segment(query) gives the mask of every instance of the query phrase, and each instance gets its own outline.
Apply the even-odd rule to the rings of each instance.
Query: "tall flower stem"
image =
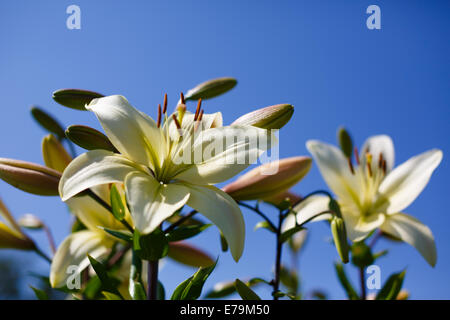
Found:
[[[281,265],[282,247],[283,243],[281,240],[281,233],[282,223],[284,219],[284,216],[281,209],[279,213],[278,226],[276,230],[276,249],[275,270],[275,277],[273,283],[273,291],[272,295],[274,300],[278,300],[278,298],[275,294],[279,291],[280,277]]]
[[[159,261],[157,260],[155,261],[148,261],[147,280],[148,278],[147,295],[147,299],[150,300],[157,300],[158,279],[158,275]]]
[[[361,300],[366,300],[366,294],[365,277],[364,268],[362,267],[360,268],[359,269],[360,280],[361,290]]]

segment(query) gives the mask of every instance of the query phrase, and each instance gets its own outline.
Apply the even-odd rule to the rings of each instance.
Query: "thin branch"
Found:
[[[256,213],[266,221],[273,230],[277,230],[277,228],[266,215],[257,208],[253,207],[252,206],[247,204],[243,202],[238,202],[238,204],[255,212]]]

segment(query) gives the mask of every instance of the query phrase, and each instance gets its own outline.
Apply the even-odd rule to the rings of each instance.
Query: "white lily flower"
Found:
[[[307,141],[307,147],[313,156],[324,179],[332,191],[336,194],[346,226],[348,237],[353,241],[360,241],[364,239],[374,230],[378,228],[384,232],[397,238],[415,247],[431,266],[435,265],[437,257],[434,239],[431,230],[416,219],[402,212],[417,198],[428,182],[433,172],[442,160],[443,154],[441,150],[433,149],[411,158],[407,161],[394,169],[394,150],[393,143],[390,137],[385,135],[377,135],[369,138],[365,143],[357,160],[358,165],[353,167],[340,149],[334,146],[317,141]],[[315,196],[311,199],[298,205],[294,210],[298,212],[297,219],[304,220],[316,213],[328,210],[328,197]],[[324,215],[322,219],[330,218]]]
[[[90,151],[74,159],[63,173],[59,186],[59,190],[62,200],[66,201],[82,191],[99,185],[118,182],[123,182],[134,225],[142,233],[146,234],[151,232],[183,206],[187,205],[201,213],[217,225],[228,241],[233,258],[237,261],[242,254],[245,234],[244,221],[240,209],[234,200],[224,192],[211,185],[227,180],[246,168],[250,163],[229,163],[228,158],[233,155],[238,159],[256,159],[268,148],[268,144],[251,144],[252,139],[268,139],[267,130],[243,126],[221,127],[221,114],[204,115],[197,110],[196,115],[186,112],[180,112],[169,117],[163,112],[164,120],[162,125],[134,108],[128,102],[124,97],[116,95],[92,100],[86,108],[95,113],[108,137],[120,154],[99,150]],[[179,160],[188,154],[193,158],[199,153],[203,156],[200,161],[186,163]],[[235,142],[222,150],[213,148],[228,138]],[[204,150],[210,150],[210,156],[204,156]],[[199,126],[206,130],[198,131]]]

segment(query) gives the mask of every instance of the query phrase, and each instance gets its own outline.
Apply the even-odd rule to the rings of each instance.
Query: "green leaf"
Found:
[[[303,227],[298,225],[282,233],[280,237],[280,241],[283,243],[288,240],[291,236],[300,231],[306,229]]]
[[[230,90],[237,84],[237,80],[233,78],[217,78],[202,83],[196,86],[195,88],[188,90],[185,96],[185,100],[197,100],[201,98],[203,100],[212,98],[220,95]]]
[[[131,243],[132,241],[133,243],[133,236],[131,233],[127,232],[118,231],[110,229],[103,227],[98,227],[100,228],[104,230],[104,231],[117,238]]]
[[[402,287],[404,279],[406,273],[406,269],[404,271],[397,273],[392,274],[387,280],[381,289],[378,293],[376,297],[376,300],[395,300],[397,297]]]
[[[65,133],[63,128],[57,120],[52,117],[52,116],[36,106],[31,107],[31,113],[33,117],[37,122],[38,124],[51,133],[53,133],[57,136],[59,140],[65,138]]]
[[[71,141],[81,147],[87,150],[95,150],[100,149],[118,153],[117,149],[114,146],[110,141],[106,135],[99,131],[90,127],[82,125],[72,125],[67,128],[65,132],[65,136]]]
[[[137,229],[135,230],[133,240],[133,249],[138,255],[142,260],[156,261],[162,258],[168,254],[169,248],[168,241],[164,233],[158,228],[150,234],[144,235],[140,234]]]
[[[143,286],[140,282],[134,281],[133,284],[133,295],[131,296],[133,300],[146,300],[147,298],[145,290]]]
[[[95,259],[89,255],[88,256],[89,260],[91,264],[91,265],[99,278],[105,291],[107,291],[115,294],[123,298],[122,296],[117,289],[118,284],[120,283],[117,279],[110,277],[105,266],[100,262]]]
[[[96,275],[92,277],[91,277],[87,283],[83,291],[83,295],[89,300],[93,300],[97,298],[102,288],[102,284],[98,276]]]
[[[273,296],[279,298],[283,297],[287,297],[292,300],[298,300],[298,298],[295,294],[280,292],[282,291],[277,291],[279,292],[273,293]]]
[[[44,291],[36,288],[30,285],[30,288],[34,291],[35,295],[38,300],[49,300],[47,293]]]
[[[351,260],[353,265],[354,265],[360,268],[364,268],[374,263],[374,258],[371,251],[370,247],[368,246],[363,242],[354,242],[351,248],[352,258]]]
[[[106,299],[107,300],[123,300],[122,298],[117,295],[114,294],[109,292],[103,291],[102,292],[102,293]]]
[[[210,227],[213,224],[207,224],[203,225],[199,225],[181,226],[172,231],[166,235],[168,241],[171,242],[178,241],[186,239],[191,238]]]
[[[299,281],[297,273],[295,270],[290,270],[283,266],[281,266],[280,273],[280,279],[281,283],[289,289],[289,291],[295,294],[297,293],[299,285]]]
[[[347,295],[350,300],[357,300],[360,298],[359,297],[346,275],[343,264],[339,263],[335,263],[335,269],[339,280]]]
[[[157,300],[165,300],[165,290],[163,284],[159,281],[158,280],[157,295]]]
[[[124,219],[125,215],[125,207],[120,194],[115,185],[113,184],[110,189],[110,197],[112,212],[114,216],[117,220],[121,221]]]
[[[203,286],[205,282],[211,273],[214,269],[217,263],[217,262],[211,266],[207,267],[203,267],[199,268],[197,272],[192,276],[183,282],[177,287],[172,295],[171,300],[195,300],[200,297]]]
[[[373,254],[373,256],[374,260],[378,260],[377,259],[382,257],[388,254],[388,250],[384,250]]]
[[[261,221],[259,222],[255,225],[254,230],[255,231],[261,228],[263,228],[269,230],[269,231],[274,233],[276,232],[267,221]]]
[[[85,105],[90,103],[94,98],[99,98],[104,96],[98,93],[86,90],[76,89],[61,89],[53,92],[53,99],[58,103],[62,105],[70,108],[79,110],[86,111]]]
[[[236,290],[243,300],[261,300],[261,298],[249,287],[244,283],[238,279],[236,279],[235,282],[235,286]]]
[[[335,199],[331,198],[330,197],[329,206],[329,210],[335,213],[337,217],[342,218],[342,215],[339,204],[338,203]]]

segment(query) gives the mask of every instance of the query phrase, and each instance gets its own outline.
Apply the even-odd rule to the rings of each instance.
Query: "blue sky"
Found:
[[[42,163],[40,145],[44,131],[35,124],[28,111],[33,103],[56,115],[65,124],[85,124],[99,128],[93,114],[62,108],[51,99],[51,93],[58,88],[84,88],[107,94],[123,94],[135,106],[153,116],[166,91],[173,106],[180,92],[210,78],[229,76],[239,79],[238,86],[228,94],[203,104],[208,112],[223,111],[225,124],[256,108],[279,103],[290,103],[296,107],[292,121],[280,132],[280,156],[285,157],[308,154],[304,142],[314,138],[334,143],[336,128],[345,124],[359,146],[370,135],[382,133],[391,135],[395,143],[397,164],[416,154],[435,147],[443,149],[444,159],[422,194],[406,211],[421,220],[433,230],[438,248],[438,263],[434,269],[428,266],[418,253],[408,245],[379,241],[377,249],[390,248],[389,255],[379,260],[384,281],[390,273],[407,268],[405,286],[414,298],[449,298],[449,246],[448,181],[450,170],[446,156],[450,150],[449,107],[450,45],[448,41],[450,22],[448,15],[450,3],[445,1],[206,1],[17,1],[0,2],[0,71],[2,98],[0,124],[0,156]],[[216,281],[253,276],[269,276],[273,259],[274,238],[264,231],[252,231],[257,220],[252,213],[244,210],[247,227],[247,242],[243,257],[236,265],[228,254],[220,254],[220,264],[207,284],[207,289]],[[304,289],[322,288],[333,298],[345,298],[336,278],[332,266],[338,255],[328,242],[329,228],[322,224],[310,225],[310,237],[300,262]],[[58,242],[62,241],[69,229],[70,217],[64,205],[56,198],[44,198],[26,194],[0,181],[0,195],[16,216],[29,212],[37,214],[49,224]],[[195,271],[168,263],[160,273],[168,291]],[[294,190],[302,194],[326,187],[314,165],[310,173]],[[193,242],[215,254],[220,251],[216,230],[212,228]],[[381,7],[381,30],[367,30],[365,10],[372,3]],[[71,3],[81,7],[81,30],[68,30],[66,9]],[[33,232],[42,247],[48,249],[43,237]],[[36,262],[36,266],[46,273],[45,263]],[[258,291],[264,297],[270,297],[262,287]]]

